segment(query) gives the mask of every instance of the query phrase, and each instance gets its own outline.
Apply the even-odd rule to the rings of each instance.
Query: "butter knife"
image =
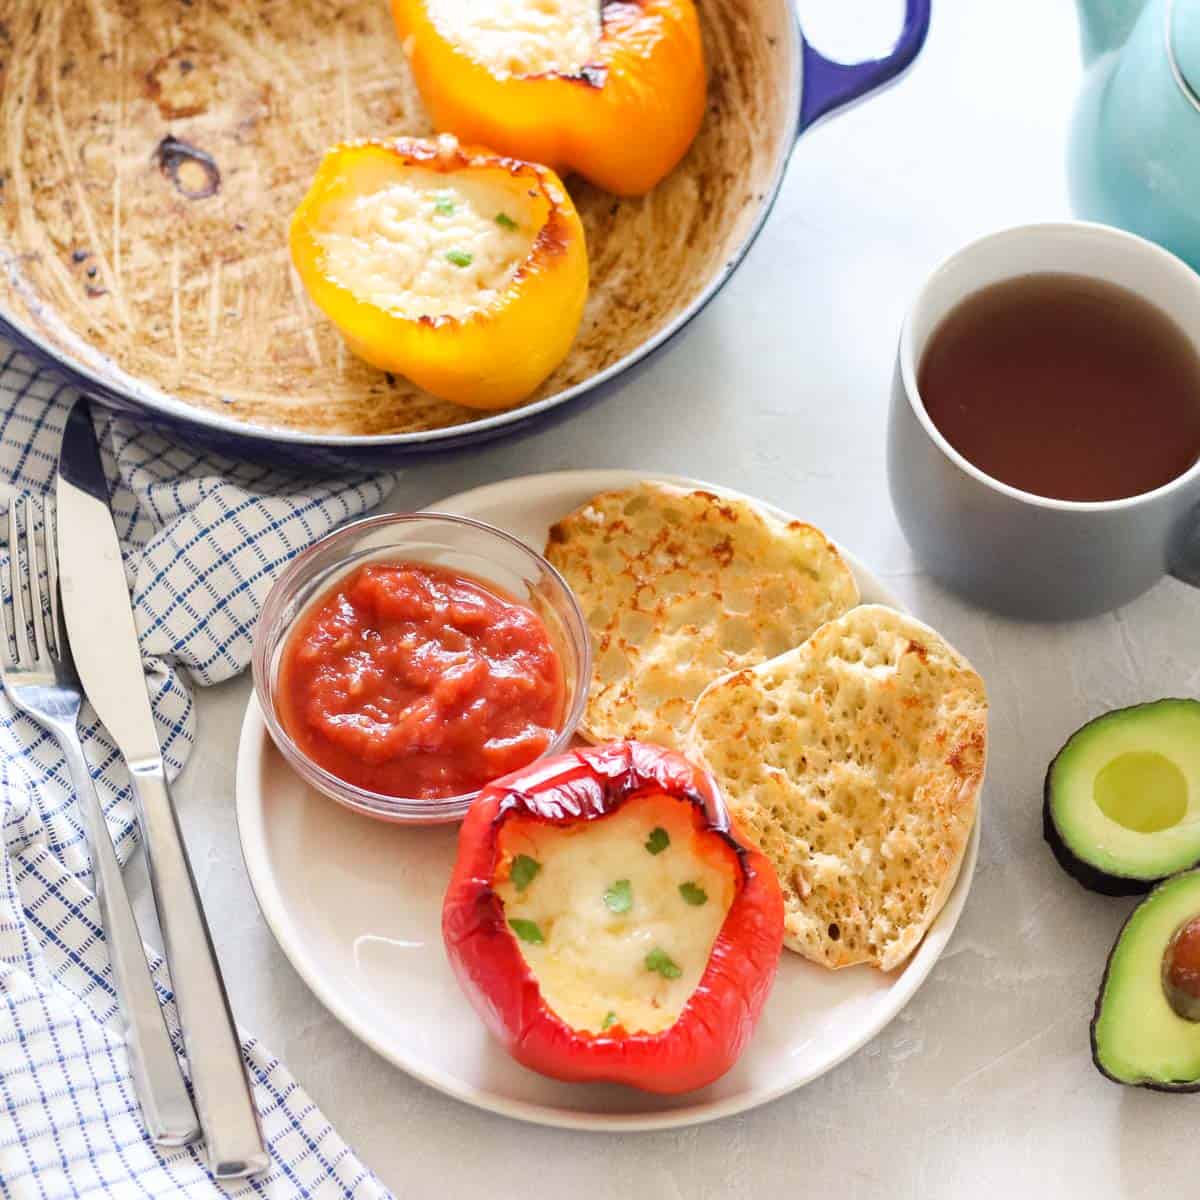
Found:
[[[139,643],[105,479],[87,400],[80,398],[69,415],[60,453],[57,487],[57,540],[62,610],[79,675],[86,695],[127,761],[147,854],[150,878],[186,1048],[198,1116],[207,1147],[210,1170],[218,1178],[234,1178],[263,1172],[269,1164],[220,970],[175,813],[149,701]]]

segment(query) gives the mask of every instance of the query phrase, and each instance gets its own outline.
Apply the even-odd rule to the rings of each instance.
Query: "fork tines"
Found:
[[[11,622],[6,616],[2,642],[4,665],[10,668],[28,669],[50,667],[53,659],[61,658],[63,641],[59,617],[58,574],[55,544],[53,507],[48,499],[27,494],[10,501],[8,516],[8,536],[9,558],[6,582],[12,605]]]

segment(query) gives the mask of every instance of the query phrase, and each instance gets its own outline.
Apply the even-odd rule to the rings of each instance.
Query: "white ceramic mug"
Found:
[[[943,319],[967,297],[992,284],[1034,273],[1059,271],[1123,285],[1170,315],[1200,351],[1200,277],[1175,256],[1145,239],[1102,225],[1071,222],[1016,227],[971,243],[937,268],[919,293],[902,327],[894,381],[888,435],[889,484],[897,517],[919,560],[931,574],[976,603],[1012,615],[1043,619],[1079,617],[1110,610],[1140,594],[1168,572],[1200,586],[1200,463],[1152,492],[1110,501],[1080,502],[1043,497],[1012,487],[984,473],[958,453],[934,426],[917,391],[918,368],[928,340]]]

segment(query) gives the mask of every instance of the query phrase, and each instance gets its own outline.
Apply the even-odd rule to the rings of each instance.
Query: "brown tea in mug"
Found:
[[[1142,494],[1172,481],[1200,459],[1200,356],[1183,330],[1159,308],[1133,292],[1105,281],[1062,273],[1039,273],[1011,279],[982,289],[957,306],[933,332],[919,366],[918,389],[933,424],[959,453],[988,475],[1014,487],[1046,497],[1077,501],[1109,500]]]

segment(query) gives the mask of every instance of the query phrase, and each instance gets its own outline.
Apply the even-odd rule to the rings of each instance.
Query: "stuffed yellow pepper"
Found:
[[[555,173],[546,167],[460,146],[452,136],[432,140],[358,141],[330,149],[290,224],[290,250],[296,268],[313,302],[336,324],[355,353],[378,368],[401,374],[438,397],[474,408],[498,410],[526,399],[566,356],[581,320],[588,287],[588,263],[582,226],[571,199]]]
[[[618,195],[641,195],[655,186],[683,157],[700,127],[705,105],[706,77],[699,22],[693,0],[393,0],[393,14],[418,86],[437,127],[510,154],[571,170]]]

